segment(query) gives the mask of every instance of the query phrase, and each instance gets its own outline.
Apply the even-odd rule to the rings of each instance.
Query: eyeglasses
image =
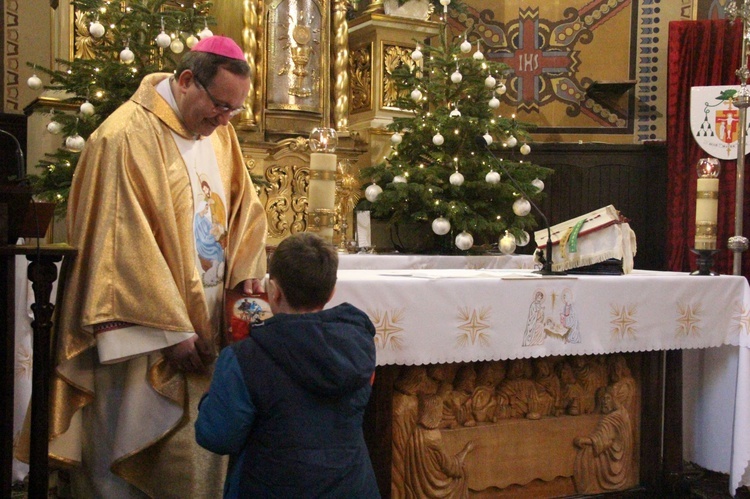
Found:
[[[218,111],[220,114],[224,114],[228,113],[230,119],[232,118],[241,112],[246,110],[245,106],[241,106],[236,108],[231,107],[225,103],[217,100],[210,92],[205,84],[198,79],[198,77],[194,75],[194,79],[198,85],[203,89],[211,101],[214,107],[214,111]]]

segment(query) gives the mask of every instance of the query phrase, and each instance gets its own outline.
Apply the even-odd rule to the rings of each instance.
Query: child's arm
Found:
[[[256,410],[244,382],[240,366],[232,348],[225,348],[219,356],[209,391],[204,395],[199,404],[199,413],[195,423],[195,430],[196,440],[199,445],[217,454],[238,454],[242,449],[246,441],[254,419]]]

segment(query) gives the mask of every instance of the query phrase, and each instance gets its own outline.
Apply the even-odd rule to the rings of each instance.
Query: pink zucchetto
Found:
[[[245,61],[246,59],[242,50],[231,38],[215,35],[200,40],[197,44],[192,47],[191,51],[196,52],[205,52],[223,56],[228,58],[241,60]]]

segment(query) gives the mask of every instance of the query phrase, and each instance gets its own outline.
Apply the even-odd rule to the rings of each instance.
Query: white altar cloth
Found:
[[[534,255],[452,255],[448,256],[436,255],[390,254],[341,254],[339,258],[339,270],[401,269],[435,269],[439,268],[452,269],[498,269],[502,268],[517,269],[534,269]]]
[[[750,485],[750,352],[750,287],[743,276],[690,276],[683,273],[640,271],[618,276],[592,276],[584,275],[543,278],[524,270],[470,269],[418,269],[387,270],[339,270],[336,290],[329,307],[347,301],[367,312],[376,325],[377,365],[411,365],[567,355],[683,349],[700,349],[725,345],[740,346],[732,433],[723,449],[732,448],[730,460],[730,493],[742,485]],[[712,387],[700,386],[698,398],[711,393]],[[707,428],[702,438],[711,438],[713,428]]]

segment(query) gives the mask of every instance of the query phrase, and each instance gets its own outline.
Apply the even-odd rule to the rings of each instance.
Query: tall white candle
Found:
[[[308,224],[310,228],[316,230],[320,236],[330,241],[333,239],[333,228],[328,226],[318,227],[312,227],[313,216],[316,210],[325,210],[331,213],[335,210],[335,198],[336,186],[335,179],[337,160],[336,155],[332,153],[314,152],[310,154],[310,178],[308,194]]]
[[[696,208],[696,220],[695,249],[702,250],[707,250],[716,249],[717,245],[717,223],[719,182],[719,178],[698,178],[697,183]]]

